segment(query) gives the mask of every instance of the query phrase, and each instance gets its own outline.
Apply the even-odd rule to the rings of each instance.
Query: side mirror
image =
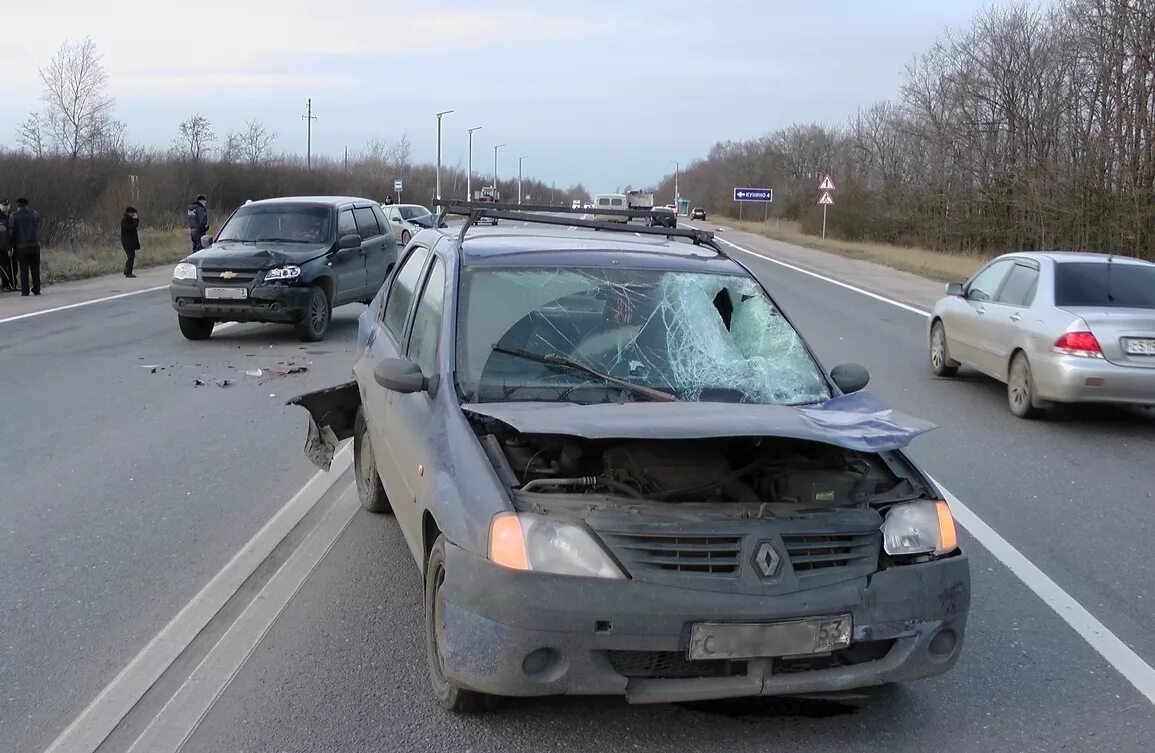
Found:
[[[842,393],[849,394],[859,391],[866,387],[870,379],[868,370],[862,365],[855,363],[847,363],[835,367],[829,372],[832,380]]]
[[[964,287],[962,283],[958,282],[949,282],[946,287],[946,292],[947,296],[964,297]]]
[[[362,243],[362,239],[360,235],[354,234],[348,234],[340,237],[338,244],[339,249],[344,249],[359,248]]]
[[[214,238],[212,235],[204,235],[201,239],[201,244],[202,248],[206,248],[212,245]]]
[[[394,223],[401,224],[403,220],[399,217],[394,216],[392,220]]]
[[[378,363],[374,370],[374,379],[381,386],[389,390],[404,394],[414,393],[427,389],[429,385],[428,381],[423,375],[418,365],[409,359],[399,358],[385,358]]]

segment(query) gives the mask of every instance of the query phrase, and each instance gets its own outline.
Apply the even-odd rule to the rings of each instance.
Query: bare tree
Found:
[[[39,71],[43,89],[42,98],[46,104],[44,119],[47,133],[57,149],[72,159],[91,151],[92,143],[99,133],[107,130],[114,104],[107,92],[107,76],[93,42],[87,39],[78,45],[62,44],[48,64]]]
[[[406,133],[403,133],[396,142],[389,145],[388,149],[387,162],[400,173],[404,174],[409,166],[412,150],[411,145]]]
[[[178,125],[178,134],[173,140],[173,149],[175,153],[194,162],[199,162],[211,151],[215,144],[216,138],[209,120],[201,114],[194,114]]]
[[[46,128],[42,114],[34,112],[19,124],[16,138],[18,143],[35,157],[40,158],[44,157],[47,151]]]
[[[239,161],[252,165],[268,164],[272,158],[272,147],[278,134],[269,130],[259,121],[255,119],[247,122],[244,130],[237,132],[232,132],[228,135],[225,152],[227,161]]]

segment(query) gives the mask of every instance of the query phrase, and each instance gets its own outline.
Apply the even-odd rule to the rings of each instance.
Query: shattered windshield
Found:
[[[634,384],[670,392],[680,400],[794,404],[818,403],[831,398],[828,384],[796,333],[753,279],[747,277],[662,270],[600,268],[574,269],[533,268],[529,269],[481,269],[465,273],[458,327],[458,381],[466,399],[479,402],[509,400],[580,400],[587,386],[605,388],[604,380],[502,352],[511,348],[541,355],[557,354]]]

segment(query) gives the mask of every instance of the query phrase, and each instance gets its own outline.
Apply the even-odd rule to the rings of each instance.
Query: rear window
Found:
[[[1155,266],[1098,262],[1063,262],[1056,264],[1055,281],[1055,302],[1057,306],[1118,307],[1155,308]]]

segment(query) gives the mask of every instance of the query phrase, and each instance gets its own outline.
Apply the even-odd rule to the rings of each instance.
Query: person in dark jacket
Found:
[[[193,252],[202,250],[201,239],[207,232],[209,228],[209,221],[206,207],[208,199],[202,194],[197,196],[196,200],[190,204],[187,211],[188,223]]]
[[[38,233],[39,218],[37,213],[29,207],[27,198],[18,198],[16,202],[17,208],[9,217],[8,224],[9,246],[13,250],[19,269],[21,296],[28,296],[30,292],[29,278],[31,277],[31,295],[41,295],[40,260],[40,249]]]
[[[17,286],[15,264],[12,251],[10,247],[8,235],[9,199],[2,199],[0,203],[0,291],[15,291]]]
[[[135,278],[133,271],[136,253],[140,248],[138,229],[139,223],[139,217],[136,209],[130,206],[126,208],[121,221],[121,243],[126,256],[123,273],[126,278]]]

